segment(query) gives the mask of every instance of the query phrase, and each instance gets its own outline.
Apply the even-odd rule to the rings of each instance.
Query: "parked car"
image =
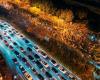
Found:
[[[41,64],[47,68],[50,66],[45,62],[46,61],[41,60],[39,60]]]
[[[58,69],[63,73],[65,74],[67,71],[63,66],[59,65]]]
[[[57,62],[55,60],[51,59],[50,61],[54,66],[58,66]]]
[[[61,80],[67,80],[60,74],[58,74],[58,78]]]
[[[40,74],[39,74],[36,76],[40,79],[38,80],[44,80],[44,77]]]
[[[38,50],[38,54],[39,53],[45,58],[47,58],[47,54],[41,50]]]

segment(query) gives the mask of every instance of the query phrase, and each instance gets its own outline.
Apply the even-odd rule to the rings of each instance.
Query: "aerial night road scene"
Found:
[[[100,80],[100,0],[0,0],[0,80]]]

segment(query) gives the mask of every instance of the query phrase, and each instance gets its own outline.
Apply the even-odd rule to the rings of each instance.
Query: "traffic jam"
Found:
[[[10,59],[11,59],[14,65],[15,66],[11,65],[16,68],[16,72],[21,76],[22,76],[22,80],[82,80],[74,74],[69,70],[67,69],[63,66],[57,62],[51,57],[47,55],[47,53],[43,50],[34,42],[29,39],[25,36],[19,31],[17,30],[8,23],[3,21],[0,21],[0,46],[5,49],[6,54],[8,54]]]

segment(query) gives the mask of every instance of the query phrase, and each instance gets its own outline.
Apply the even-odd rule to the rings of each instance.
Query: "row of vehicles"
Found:
[[[76,76],[69,71],[65,69],[62,65],[58,64],[55,60],[47,55],[46,52],[41,49],[35,44],[34,44],[23,35],[20,33],[15,29],[11,27],[8,24],[4,23],[3,25],[2,23],[2,27],[0,23],[0,27],[3,31],[3,32],[2,36],[0,33],[0,38],[4,43],[8,49],[14,53],[13,56],[14,54],[14,58],[12,59],[15,65],[18,66],[23,75],[25,76],[26,80],[35,80],[33,76],[25,67],[25,66],[30,70],[34,73],[33,74],[37,76],[38,80],[58,80],[58,79],[61,80],[79,80],[81,79],[77,79]],[[25,44],[25,47],[24,45],[22,46],[18,45],[21,43],[19,43],[13,39],[11,38],[15,37],[15,36]],[[39,70],[36,69],[38,68]],[[53,75],[54,73],[55,75]],[[56,77],[54,76],[56,75]],[[55,78],[57,77],[57,79]],[[40,71],[42,72],[39,72]],[[44,74],[41,74],[42,73]]]

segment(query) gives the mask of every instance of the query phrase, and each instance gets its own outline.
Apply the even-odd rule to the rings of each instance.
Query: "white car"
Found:
[[[63,73],[65,74],[67,72],[65,68],[63,66],[59,65],[58,69]]]
[[[47,56],[45,52],[41,50],[38,50],[38,54],[39,52],[40,54],[41,55],[45,58],[47,58]]]
[[[41,60],[40,59],[40,63],[43,65],[47,68],[50,66],[45,62],[46,61]]]

